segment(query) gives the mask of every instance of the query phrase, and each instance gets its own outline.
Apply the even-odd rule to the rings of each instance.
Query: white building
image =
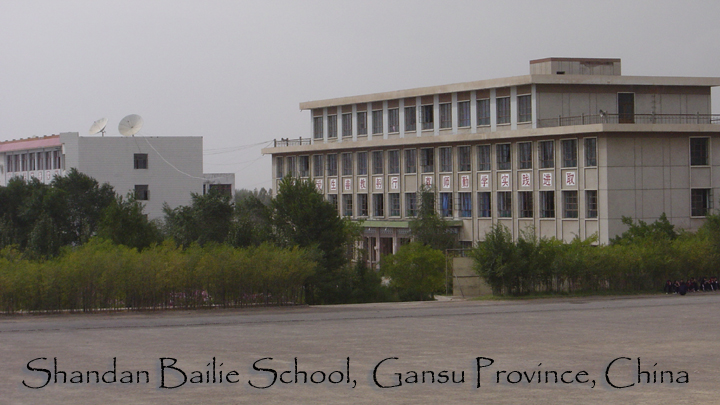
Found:
[[[50,183],[55,175],[63,175],[73,168],[96,179],[100,183],[110,183],[117,193],[123,195],[132,192],[145,204],[145,212],[150,219],[161,218],[163,204],[167,203],[172,208],[191,203],[191,193],[203,194],[203,137],[80,137],[78,133],[62,133],[57,135],[0,142],[0,186],[5,186],[11,178],[18,176],[28,180],[34,177],[45,183]]]

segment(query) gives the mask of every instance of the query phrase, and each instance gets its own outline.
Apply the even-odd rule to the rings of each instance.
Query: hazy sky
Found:
[[[299,112],[299,102],[409,88],[528,74],[528,60],[549,57],[622,57],[624,75],[691,76],[720,76],[720,1],[578,1],[432,1],[426,0],[404,1],[198,1],[68,1],[0,0],[0,140],[70,132],[86,135],[92,122],[104,116],[109,119],[107,135],[118,136],[117,124],[126,114],[142,114],[145,123],[139,136],[204,136],[204,172],[235,172],[237,188],[270,187],[270,156],[260,156],[261,144],[277,138],[310,136],[310,112]],[[720,91],[713,90],[714,113],[720,113]]]

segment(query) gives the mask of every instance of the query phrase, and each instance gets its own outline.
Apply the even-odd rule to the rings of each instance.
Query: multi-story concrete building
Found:
[[[56,135],[0,142],[0,185],[4,186],[13,177],[18,176],[28,180],[35,178],[49,184],[55,175],[63,175],[72,168],[93,177],[101,184],[106,182],[112,185],[117,193],[124,195],[131,191],[145,206],[145,212],[150,219],[161,218],[163,203],[167,203],[172,208],[191,203],[191,193],[203,194],[203,152],[202,137],[98,137],[81,137],[76,133],[63,133]],[[212,183],[213,179],[208,177],[206,181]]]
[[[531,61],[529,75],[300,103],[300,109],[310,111],[313,132],[299,139],[282,139],[262,152],[273,155],[273,176],[277,180],[288,174],[314,181],[320,191],[338,207],[339,214],[364,221],[366,242],[373,254],[393,252],[409,233],[408,222],[417,213],[418,192],[424,184],[436,192],[437,211],[454,222],[464,246],[483,239],[486,232],[496,222],[507,226],[516,238],[522,230],[532,226],[539,235],[567,240],[597,234],[601,244],[624,230],[622,215],[653,222],[664,212],[673,224],[685,229],[697,229],[713,203],[713,197],[720,186],[720,116],[711,115],[711,87],[720,85],[720,78],[622,76],[620,59],[551,58]]]

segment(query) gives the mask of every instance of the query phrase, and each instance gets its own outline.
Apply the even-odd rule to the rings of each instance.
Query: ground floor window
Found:
[[[533,218],[533,193],[530,191],[525,191],[523,192],[518,192],[518,200],[519,218]]]
[[[563,218],[578,218],[578,198],[577,191],[563,191]]]
[[[554,191],[539,191],[539,210],[540,218],[555,218],[555,202]]]
[[[711,189],[691,189],[691,216],[698,217],[702,216],[706,216],[708,212],[712,207],[712,194]]]
[[[597,197],[597,190],[586,190],[586,218],[598,218]]]

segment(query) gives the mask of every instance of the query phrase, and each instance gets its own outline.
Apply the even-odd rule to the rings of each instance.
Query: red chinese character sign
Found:
[[[330,187],[330,191],[337,191],[337,179],[330,179],[329,183]]]
[[[367,190],[367,178],[359,178],[358,181],[359,182],[358,186],[359,190]]]
[[[443,189],[447,189],[451,188],[451,177],[449,176],[442,176],[442,187]]]
[[[568,186],[575,186],[576,184],[576,172],[572,171],[569,171],[565,173],[565,185]]]
[[[432,179],[433,180],[432,176],[425,176],[424,179],[424,185],[428,187],[432,187],[433,183]]]
[[[524,187],[531,187],[531,174],[529,173],[522,173],[521,176],[521,186]]]
[[[468,175],[461,175],[460,178],[461,188],[465,189],[470,187],[470,176]]]
[[[315,179],[315,185],[319,192],[323,190],[323,179]]]
[[[399,189],[399,178],[397,177],[391,177],[390,180],[390,185],[392,190],[396,190]]]
[[[375,190],[382,190],[383,186],[383,179],[380,177],[376,178],[375,177],[375,181],[374,186]]]
[[[352,180],[350,179],[344,179],[344,191],[351,191],[352,187]]]
[[[489,188],[490,186],[490,178],[488,174],[482,174],[480,175],[479,186],[481,188]]]
[[[510,174],[508,173],[502,173],[500,176],[500,187],[503,188],[510,188]]]
[[[548,187],[552,187],[553,185],[552,173],[546,172],[547,173],[543,173],[542,176],[543,186]]]

